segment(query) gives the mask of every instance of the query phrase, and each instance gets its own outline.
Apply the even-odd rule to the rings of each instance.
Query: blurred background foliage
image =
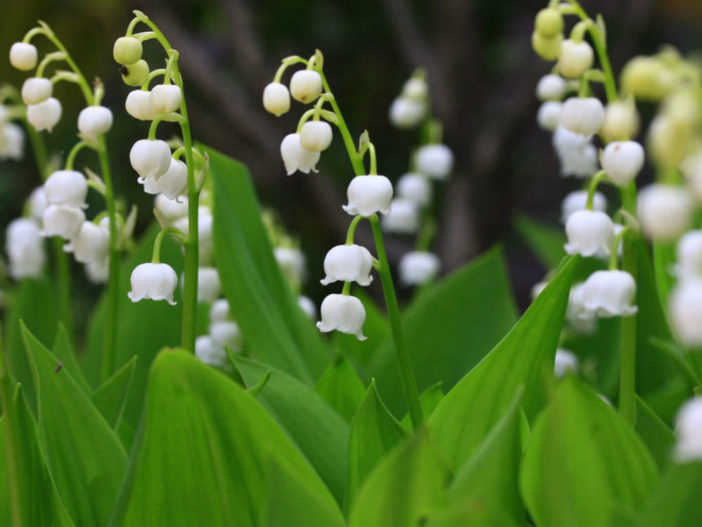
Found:
[[[152,198],[143,193],[127,160],[131,143],[147,134],[148,124],[131,119],[122,108],[128,89],[121,81],[111,53],[114,39],[123,34],[133,9],[142,9],[162,28],[180,54],[190,112],[196,138],[246,163],[252,170],[262,202],[278,211],[285,225],[299,240],[308,257],[310,280],[305,290],[316,300],[323,295],[317,280],[325,250],[342,241],[349,218],[341,209],[351,170],[339,140],[322,157],[319,174],[286,176],[277,150],[282,137],[294,128],[303,108],[297,104],[289,114],[278,120],[264,112],[260,102],[262,89],[271,79],[281,58],[290,54],[310,55],[319,47],[325,55],[325,69],[352,130],[358,134],[367,128],[379,151],[379,170],[394,180],[406,170],[410,150],[419,138],[416,131],[397,131],[390,126],[386,112],[405,80],[417,66],[427,69],[436,114],[445,124],[445,141],[456,153],[455,176],[440,190],[440,228],[435,248],[449,272],[499,241],[505,241],[509,265],[519,304],[526,303],[530,286],[545,272],[512,229],[514,216],[520,212],[557,225],[561,198],[580,182],[560,178],[549,135],[536,127],[535,83],[549,69],[530,49],[534,15],[546,2],[517,0],[336,0],[171,0],[167,2],[116,0],[4,0],[4,15],[0,20],[0,49],[6,50],[40,19],[47,21],[61,37],[88,77],[100,77],[106,85],[105,104],[115,112],[115,123],[108,140],[118,195],[139,206],[139,233],[151,222]],[[686,53],[702,49],[702,2],[698,0],[586,0],[583,4],[590,14],[601,12],[607,21],[610,53],[616,71],[634,54],[653,53],[667,41]],[[23,162],[0,164],[0,222],[4,225],[21,213],[23,200],[40,181],[29,152]],[[76,117],[82,105],[76,88],[62,83],[56,90],[65,110],[61,122],[47,138],[50,150],[63,156],[76,140]],[[87,309],[96,294],[77,269],[78,309]],[[7,59],[0,60],[0,80],[20,86],[24,74],[11,69]],[[391,239],[390,258],[410,249],[412,240]],[[95,164],[88,155],[77,166]],[[370,233],[360,231],[362,244]]]

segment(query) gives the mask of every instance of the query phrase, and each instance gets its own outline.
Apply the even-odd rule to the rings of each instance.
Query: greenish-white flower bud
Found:
[[[21,94],[23,101],[26,105],[33,105],[41,103],[51,97],[53,89],[52,83],[49,79],[37,77],[32,77],[25,80],[22,87]]]
[[[134,37],[129,36],[125,36],[117,39],[114,44],[113,51],[114,60],[118,63],[124,65],[130,65],[135,63],[141,59],[143,50],[141,41]]]
[[[290,98],[290,93],[288,89],[284,84],[277,82],[272,82],[265,87],[263,93],[263,106],[268,112],[276,116],[279,116],[286,113],[290,110],[291,103]]]
[[[586,41],[577,42],[571,39],[567,39],[562,42],[558,64],[560,74],[564,77],[569,78],[579,78],[593,66],[594,58],[594,54],[591,46]]]
[[[36,47],[30,43],[16,42],[10,47],[10,63],[15,68],[22,71],[28,71],[34,68],[37,64],[38,55]]]
[[[621,141],[631,139],[638,133],[640,120],[633,101],[615,101],[608,104],[605,108],[604,121],[602,126],[601,133],[606,141]]]
[[[539,35],[545,38],[552,38],[562,33],[564,25],[563,17],[557,9],[553,8],[546,8],[539,11],[535,20],[535,31],[539,33]]]
[[[148,81],[150,70],[148,63],[145,60],[141,59],[134,63],[122,66],[121,72],[123,81],[129,86],[140,86],[144,84]]]
[[[176,111],[180,108],[182,100],[182,92],[179,86],[171,84],[161,84],[153,87],[150,92],[149,99],[151,108],[156,115],[164,115]]]
[[[290,92],[293,98],[298,101],[304,103],[309,103],[316,100],[321,94],[323,86],[321,77],[318,72],[306,69],[295,72],[292,77],[290,83]]]
[[[312,152],[321,152],[327,149],[331,144],[333,137],[332,129],[329,123],[322,121],[306,121],[303,125],[300,131],[300,143],[303,148]]]
[[[545,38],[536,31],[533,31],[531,41],[532,47],[539,56],[545,60],[550,61],[554,61],[558,59],[561,53],[561,46],[563,39],[561,33],[552,38]]]
[[[111,127],[113,123],[113,116],[111,110],[103,106],[90,106],[83,109],[80,113],[78,119],[78,127],[81,137],[88,140],[96,140],[98,136],[107,132]]]

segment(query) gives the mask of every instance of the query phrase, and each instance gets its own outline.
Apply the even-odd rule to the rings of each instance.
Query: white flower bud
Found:
[[[170,148],[166,142],[161,140],[153,140],[143,139],[135,142],[130,151],[130,162],[133,168],[140,176],[140,182],[151,177],[157,180],[168,170],[171,164],[171,152]]]
[[[326,150],[331,143],[333,137],[331,125],[324,121],[308,121],[302,125],[300,132],[300,144],[305,149],[314,152],[320,152]]]
[[[161,84],[153,87],[150,92],[149,99],[151,108],[156,115],[164,115],[176,111],[180,108],[182,100],[182,93],[179,86],[171,84]]]
[[[595,311],[588,309],[585,304],[584,292],[585,284],[580,283],[573,286],[570,291],[568,304],[566,312],[566,320],[570,328],[575,332],[579,334],[591,334],[596,328],[597,315]]]
[[[42,229],[41,234],[46,237],[55,236],[60,236],[69,240],[75,237],[78,233],[85,219],[85,214],[81,208],[65,205],[50,204],[45,210],[42,217]]]
[[[626,186],[636,177],[642,168],[644,163],[644,149],[639,143],[632,141],[610,142],[605,148],[602,157],[602,166],[608,177],[616,184],[620,186]]]
[[[35,105],[44,101],[51,97],[53,88],[50,80],[45,78],[35,77],[30,77],[25,80],[22,87],[21,94],[23,100],[26,105]]]
[[[373,278],[370,274],[373,266],[373,258],[370,252],[364,247],[354,244],[349,245],[338,245],[329,250],[324,259],[324,269],[327,276],[320,281],[324,286],[337,281],[350,282],[356,281],[360,286],[369,286]]]
[[[206,207],[200,205],[198,213],[198,230],[199,252],[199,258],[200,264],[206,265],[209,261],[212,253],[213,248],[212,229],[213,219],[211,211]],[[189,221],[188,216],[184,216],[173,222],[172,226],[182,232],[185,236],[189,236]]]
[[[53,128],[61,118],[62,110],[61,103],[55,98],[51,97],[40,103],[27,106],[27,121],[38,131],[47,131],[51,132]]]
[[[45,262],[45,253],[38,225],[34,220],[21,218],[11,221],[6,231],[6,249],[9,260],[9,275],[16,280],[40,276]]]
[[[176,199],[187,190],[187,165],[183,162],[179,160],[171,158],[169,168],[156,182],[155,188],[156,192],[148,192],[151,193],[162,193],[167,197],[172,200]],[[146,183],[145,188],[146,191]]]
[[[90,261],[83,266],[87,277],[91,283],[98,284],[103,284],[107,282],[109,278],[109,262],[107,258],[96,261]]]
[[[360,340],[366,340],[367,337],[363,335],[362,329],[365,321],[366,315],[364,306],[356,297],[339,294],[329,294],[323,301],[320,308],[321,314],[321,320],[316,325],[319,330],[324,333],[336,330],[346,334],[351,334],[356,336]]]
[[[590,311],[595,312],[598,316],[607,318],[621,316],[629,316],[637,313],[637,307],[633,305],[636,295],[636,284],[633,278],[628,272],[619,270],[608,270],[606,271],[596,271],[585,281],[582,294],[585,307]]]
[[[290,83],[290,92],[293,98],[298,101],[304,103],[308,103],[317,99],[321,94],[323,86],[321,76],[316,71],[310,70],[299,70],[293,74]]]
[[[428,86],[426,80],[420,77],[412,77],[403,84],[402,95],[411,99],[425,99],[428,95]]]
[[[219,296],[221,292],[221,285],[219,275],[217,269],[213,267],[198,267],[198,283],[197,300],[198,302],[213,303]]]
[[[125,101],[125,110],[133,117],[140,120],[153,120],[156,116],[150,102],[150,92],[145,90],[133,90],[128,95]]]
[[[210,322],[212,323],[225,321],[229,319],[230,311],[230,307],[228,301],[225,299],[218,299],[212,303],[210,308],[209,315]]]
[[[78,118],[78,127],[81,137],[90,140],[95,140],[100,135],[107,132],[112,127],[113,121],[113,116],[111,111],[107,108],[103,106],[89,106],[81,111]]]
[[[304,254],[300,249],[288,247],[276,247],[274,250],[274,255],[279,266],[285,278],[292,283],[299,284],[304,281],[305,273],[305,258]]]
[[[553,136],[553,145],[558,155],[561,166],[561,173],[565,176],[572,175],[576,177],[589,177],[597,171],[598,163],[598,155],[597,150],[590,142],[590,138],[570,131],[560,125],[556,130]]]
[[[571,214],[566,223],[566,233],[569,241],[565,245],[565,251],[569,254],[579,254],[586,257],[607,257],[610,253],[610,247],[614,238],[614,226],[608,215],[600,211],[580,210]]]
[[[695,277],[686,277],[678,283],[671,293],[669,303],[671,323],[681,343],[689,348],[698,348],[702,346],[702,279]]]
[[[674,273],[681,279],[698,277],[702,279],[702,230],[695,230],[685,233],[679,240],[677,246],[677,265]]]
[[[396,198],[391,201],[391,205],[390,212],[382,219],[382,227],[384,231],[389,232],[409,234],[417,232],[419,228],[420,220],[419,208],[415,202],[401,198]]]
[[[583,98],[577,97],[573,97],[566,100],[563,104],[561,114],[561,125],[572,132],[587,136],[597,133],[602,126],[604,118],[604,108],[599,99],[592,97]]]
[[[67,252],[73,252],[75,260],[82,263],[97,262],[103,261],[107,258],[109,247],[109,230],[105,227],[94,224],[93,222],[85,221],[82,224],[77,235],[63,248]]]
[[[390,107],[389,114],[390,122],[396,127],[400,129],[409,129],[418,126],[424,118],[426,114],[427,104],[422,100],[418,100],[403,96],[394,99]]]
[[[561,221],[565,224],[570,216],[575,212],[586,208],[588,191],[584,190],[570,192],[564,199],[561,206]],[[593,210],[602,212],[606,212],[607,202],[605,196],[597,190],[593,196]]]
[[[561,44],[560,56],[558,60],[558,66],[560,74],[567,78],[576,78],[580,77],[593,66],[594,58],[594,54],[591,46],[586,41],[578,42],[566,38]]]
[[[15,68],[22,71],[28,71],[34,68],[37,64],[38,55],[36,47],[30,43],[16,42],[10,47],[10,63]]]
[[[422,207],[427,205],[431,202],[432,196],[432,187],[430,182],[424,174],[416,173],[406,173],[400,177],[396,185],[398,197],[409,200]]]
[[[637,134],[639,127],[639,117],[633,102],[623,101],[615,101],[607,104],[605,108],[605,113],[601,133],[606,141],[625,140],[631,139]]]
[[[291,175],[299,170],[304,173],[308,173],[312,171],[316,172],[316,165],[319,160],[320,156],[319,152],[313,152],[304,148],[301,143],[301,139],[300,134],[295,133],[286,135],[282,141],[280,146],[281,156],[283,160],[287,175]]]
[[[196,338],[195,345],[195,355],[202,362],[211,366],[220,368],[226,366],[228,363],[228,357],[224,348],[214,343],[209,335],[204,335]]]
[[[175,222],[175,221],[187,216],[188,212],[188,204],[187,197],[180,197],[178,200],[169,198],[164,195],[160,194],[155,197],[155,208],[159,215],[161,217],[169,223]]]
[[[88,185],[85,176],[80,172],[73,170],[60,170],[52,173],[47,179],[44,184],[44,195],[48,204],[65,205],[82,208],[86,207],[85,201],[88,193]]]
[[[118,64],[129,65],[133,64],[140,60],[142,56],[143,48],[141,41],[137,38],[132,36],[124,36],[116,39],[113,48],[113,58]]]
[[[577,372],[579,365],[578,357],[572,352],[568,350],[560,348],[556,350],[554,365],[554,376],[558,378],[562,378],[569,372]]]
[[[658,240],[674,240],[687,229],[692,219],[693,201],[687,190],[682,187],[660,184],[653,184],[646,187],[639,193],[637,210],[640,223],[643,231],[648,237]]]
[[[313,301],[309,298],[305,296],[298,296],[297,301],[299,307],[310,319],[315,320],[317,316],[317,311],[316,306]]]
[[[537,123],[542,129],[553,132],[557,129],[560,124],[562,109],[562,103],[555,101],[546,101],[540,105],[537,115]]]
[[[21,126],[14,123],[6,123],[4,124],[0,124],[0,160],[4,160],[8,159],[18,161],[22,159],[24,152],[24,133]]]
[[[29,210],[30,216],[37,221],[41,221],[44,212],[47,206],[46,198],[43,186],[35,188],[28,198]]]
[[[566,81],[558,75],[548,74],[541,78],[537,84],[536,91],[537,98],[542,101],[560,101],[564,97],[567,87]]]
[[[702,460],[702,396],[696,396],[685,403],[678,412],[676,419],[676,428],[677,442],[675,446],[675,457],[678,462],[683,463]]]
[[[173,297],[178,281],[177,275],[172,267],[167,264],[161,263],[144,263],[135,267],[131,274],[131,290],[128,294],[128,298],[133,302],[137,302],[145,299],[158,300],[165,300],[172,305],[176,304]]]
[[[366,217],[379,212],[387,215],[390,211],[390,205],[393,195],[393,188],[389,179],[381,175],[363,175],[354,177],[347,188],[347,192],[348,204],[341,207],[350,215],[360,215]]]
[[[430,177],[441,180],[448,177],[453,167],[454,157],[450,148],[442,144],[431,144],[420,147],[417,151],[415,159],[417,171]]]
[[[224,321],[210,324],[209,329],[210,336],[214,344],[237,352],[241,350],[243,343],[243,338],[239,326],[234,321]]]
[[[288,89],[284,84],[277,82],[271,82],[264,88],[263,95],[263,107],[270,113],[277,116],[287,113],[290,109],[291,104],[290,97],[290,93]]]
[[[437,276],[440,269],[440,262],[438,257],[434,254],[430,252],[420,251],[412,251],[403,255],[399,263],[400,282],[408,286],[421,285],[432,280]]]

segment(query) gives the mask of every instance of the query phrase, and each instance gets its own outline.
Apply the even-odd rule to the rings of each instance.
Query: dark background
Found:
[[[560,178],[549,135],[534,125],[538,104],[533,94],[537,79],[551,68],[533,53],[529,43],[535,14],[546,2],[511,0],[364,0],[348,1],[292,0],[279,1],[227,0],[157,2],[2,0],[4,15],[0,20],[0,49],[6,50],[40,19],[49,22],[89,78],[99,76],[108,87],[104,103],[115,113],[115,123],[108,140],[118,195],[140,207],[140,231],[151,221],[151,197],[144,195],[127,160],[131,143],[146,136],[149,124],[132,120],[122,108],[129,89],[122,83],[111,52],[114,39],[123,34],[131,18],[130,9],[142,9],[160,26],[180,54],[195,137],[241,160],[251,168],[263,203],[277,210],[291,233],[298,237],[308,256],[311,277],[321,276],[321,262],[326,249],[343,241],[349,218],[341,209],[351,171],[339,138],[322,157],[319,174],[286,176],[278,151],[281,138],[294,128],[303,108],[296,103],[289,114],[277,120],[261,107],[261,89],[271,80],[281,58],[294,53],[309,57],[317,47],[324,52],[326,73],[354,135],[367,128],[378,150],[380,172],[394,180],[406,170],[410,148],[417,142],[417,131],[395,131],[388,122],[387,108],[415,67],[427,69],[436,114],[445,125],[445,142],[456,152],[456,173],[440,190],[440,227],[435,247],[449,272],[496,243],[504,241],[517,297],[523,306],[531,286],[545,272],[511,229],[512,218],[519,212],[557,224],[561,198],[579,182]],[[668,41],[686,53],[702,48],[702,4],[701,0],[590,0],[582,3],[591,16],[601,11],[607,23],[611,58],[616,72],[634,54],[655,52]],[[24,162],[0,164],[0,222],[4,225],[20,213],[23,200],[39,182],[29,154]],[[47,140],[51,150],[65,153],[75,141],[75,119],[82,106],[77,89],[64,83],[55,89],[65,108],[62,120]],[[0,60],[0,80],[20,86],[25,74],[11,69],[7,58]],[[411,247],[411,241],[393,237],[389,244],[391,260]],[[306,289],[318,301],[323,293],[314,279]]]

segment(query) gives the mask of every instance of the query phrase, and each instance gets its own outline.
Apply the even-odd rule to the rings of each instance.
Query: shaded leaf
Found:
[[[658,467],[660,469],[669,464],[670,455],[675,441],[675,435],[668,427],[641,398],[637,396],[637,416],[635,429],[647,447]]]
[[[107,380],[92,394],[91,399],[94,405],[96,406],[110,426],[115,430],[117,430],[127,399],[137,361],[137,357],[135,356]]]
[[[563,228],[556,228],[542,223],[520,214],[515,217],[514,224],[517,231],[524,240],[535,255],[546,269],[553,269],[557,267],[565,254],[564,246],[566,242],[565,234]]]
[[[54,356],[62,362],[62,367],[67,369],[73,378],[83,389],[86,394],[90,394],[92,390],[81,370],[66,328],[62,323],[59,323],[57,332],[53,343],[52,352]]]
[[[664,525],[668,527],[687,527],[702,524],[702,505],[700,501],[702,494],[702,461],[697,460],[683,464],[676,463],[670,466],[662,478],[647,506],[641,513],[637,527],[658,527]]]
[[[315,391],[348,422],[353,418],[365,394],[365,389],[354,367],[341,355],[337,355],[317,383]]]

